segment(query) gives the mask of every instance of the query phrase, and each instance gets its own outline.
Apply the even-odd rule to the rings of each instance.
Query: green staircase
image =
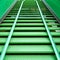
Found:
[[[42,18],[39,12],[36,2],[33,0],[26,0],[23,4],[21,11],[16,24],[14,31],[12,35],[12,37],[9,43],[7,51],[5,57],[4,55],[4,60],[57,60],[55,53],[52,47],[51,42],[50,43],[49,37],[46,30],[45,26],[42,20]],[[2,51],[7,40],[7,38],[9,35],[9,33],[15,20],[17,14],[20,6],[22,2],[22,0],[18,0],[15,5],[3,21],[0,25],[0,54],[1,56]],[[59,25],[57,21],[56,20],[56,19],[46,7],[42,1],[43,0],[38,0],[40,6],[43,13],[43,15],[47,24],[48,27],[54,40],[54,42],[56,45],[56,47],[60,55],[60,23]]]

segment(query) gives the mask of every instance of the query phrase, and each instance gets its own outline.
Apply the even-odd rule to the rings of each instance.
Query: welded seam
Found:
[[[1,52],[0,60],[4,60],[5,55],[8,47],[9,45],[9,43],[13,34],[13,32],[15,28],[18,18],[22,8],[23,4],[25,0],[23,0],[21,4],[16,17],[12,27],[8,37],[3,49],[2,54]]]
[[[54,42],[53,38],[49,29],[46,22],[44,17],[40,6],[39,5],[37,0],[35,0],[35,1],[37,5],[42,18],[44,24],[49,37],[51,43],[55,54],[57,59],[58,60],[60,60],[59,52],[58,51],[55,43]]]

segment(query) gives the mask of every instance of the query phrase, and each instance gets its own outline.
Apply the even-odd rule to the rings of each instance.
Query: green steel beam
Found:
[[[30,54],[34,53],[37,54],[35,53],[42,54],[54,54],[54,52],[51,46],[52,45],[9,45],[7,50],[6,53],[10,54],[9,53],[13,54],[13,53],[18,54],[22,54],[25,53],[23,54],[29,53]],[[5,45],[0,45],[0,54],[2,50],[4,46]],[[56,45],[57,48],[60,54],[60,45]]]
[[[40,26],[40,27],[45,25],[41,23],[17,23],[16,26],[36,26],[34,27],[39,26]],[[0,26],[3,26],[1,27],[6,26],[10,26],[14,23],[8,23],[10,24],[6,23],[2,23],[1,25],[0,23]],[[47,23],[48,26],[60,26],[58,23],[53,24],[55,23]]]
[[[38,36],[36,37],[41,36],[47,36],[49,35],[45,32],[15,32],[14,31],[13,36],[18,36],[16,37],[21,36]],[[0,37],[3,36],[8,36],[9,34],[9,32],[0,32]],[[51,35],[54,36],[58,37],[59,36],[60,38],[60,33],[56,32],[51,32]]]
[[[29,45],[34,44],[50,44],[50,42],[48,38],[49,37],[42,37],[44,38],[40,37],[35,37],[37,38],[31,37],[33,38],[29,37],[27,37],[23,38],[25,37],[20,37],[18,38],[12,37],[12,40],[11,38],[10,44],[31,44]],[[56,44],[60,44],[60,37],[55,37],[57,38],[53,37],[54,41]],[[0,38],[0,44],[4,44],[5,43],[7,38]]]
[[[43,21],[41,20],[37,20],[39,19],[35,20],[19,20],[17,21],[18,23],[21,22],[19,23],[24,22],[29,22],[33,23],[33,22],[37,23],[38,22],[39,23]],[[4,20],[3,23],[13,23],[15,21],[13,20]],[[57,21],[53,20],[46,20],[46,22],[53,22],[53,23]]]
[[[35,30],[33,31],[40,30],[44,31],[46,29],[43,27],[15,27],[15,31],[18,30],[19,31],[26,30],[30,31],[28,30]],[[4,28],[6,27],[2,27],[1,26],[0,31],[7,31],[11,29],[11,27],[8,27]],[[53,28],[55,27],[50,27],[49,29],[54,31],[59,30],[60,30],[60,28],[59,27]]]
[[[56,60],[56,59],[54,55],[6,55],[5,60]]]

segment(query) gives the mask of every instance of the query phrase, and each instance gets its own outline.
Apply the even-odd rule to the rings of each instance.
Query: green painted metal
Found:
[[[51,0],[43,0],[43,1],[46,5],[52,12],[54,15],[55,13],[55,15],[59,20],[58,21],[60,24],[60,1],[58,0],[53,0],[55,1]]]
[[[24,30],[22,31],[26,30],[24,31],[31,30],[35,30],[36,32],[36,30],[40,31],[44,31],[46,29],[43,27],[19,27],[21,28],[17,27],[16,26],[15,30],[19,30],[17,31],[21,30],[20,31]],[[0,31],[6,31],[4,30],[8,31],[12,28],[10,27],[8,27],[4,28],[6,27],[2,27],[1,26]],[[51,31],[60,30],[60,28],[52,28],[54,27],[50,28],[52,27],[49,28]]]
[[[19,23],[26,22],[24,23],[29,22],[27,23],[31,22],[30,23],[32,22],[35,23],[33,22],[37,23],[41,23],[43,21],[41,20],[19,20],[17,21],[18,23],[21,22]],[[5,23],[13,23],[14,20],[4,20],[6,21],[2,21]],[[53,20],[45,20],[48,22],[53,22],[53,23],[57,21]]]
[[[47,36],[47,39],[46,37],[42,38],[43,37],[36,38],[38,37],[34,38],[35,37],[31,38],[30,37],[24,38],[20,37],[22,38],[15,38],[15,37],[11,39],[10,44],[51,44]],[[7,38],[0,38],[0,44],[4,44],[5,43]],[[58,44],[60,44],[60,38],[53,38],[55,43]]]
[[[10,45],[12,46],[9,45],[7,52],[7,53],[11,53],[14,54],[12,53],[23,54],[24,53],[25,54],[29,53],[30,54],[34,53],[35,55],[35,53],[42,54],[40,53],[45,54],[54,53],[52,48],[51,45],[19,45],[21,46],[17,45]],[[0,53],[2,51],[3,45],[1,45],[0,48]],[[57,45],[57,49],[59,50],[60,53],[60,45]],[[43,47],[45,48],[42,48]],[[17,49],[17,50],[16,51],[16,49]]]
[[[1,21],[4,16],[13,5],[15,4],[17,0],[9,0],[11,1],[7,0],[2,1],[4,0],[0,0],[0,23]]]
[[[23,0],[19,9],[17,15],[13,24],[11,30],[9,34],[6,42],[2,52],[0,58],[0,60],[4,60],[5,55],[8,47],[9,45],[10,40],[13,34],[13,32],[15,28],[19,15],[21,11],[21,9],[25,0]]]
[[[15,25],[19,27],[20,26],[29,26],[27,27],[32,26],[36,26],[34,27],[38,26],[36,27],[40,26],[44,26],[44,24],[40,23],[18,23]],[[0,24],[0,26],[10,26],[14,23],[8,23],[10,24],[6,23],[2,23],[4,24]],[[55,25],[60,26],[60,24],[56,23],[55,24],[53,23],[49,23],[46,25],[51,26],[57,26]]]
[[[48,36],[46,32],[15,32],[14,31],[13,36]],[[51,35],[54,36],[59,36],[60,38],[60,33],[56,32],[51,32]],[[8,36],[9,34],[9,32],[0,32],[1,35],[0,36]]]
[[[46,22],[44,17],[40,6],[39,5],[37,0],[35,0],[37,5],[42,18],[44,24],[48,35],[53,48],[54,52],[56,56],[57,60],[60,60],[60,56],[57,48],[55,43],[54,42],[53,38],[49,29]]]
[[[55,54],[54,55],[54,51],[53,49],[47,33],[46,30],[45,26],[42,20],[42,18],[40,14],[37,6],[35,1],[33,0],[26,0],[24,3],[18,18],[16,25],[14,29],[14,33],[13,31],[12,36],[11,38],[7,49],[6,54],[4,58],[4,60],[57,60]],[[11,29],[14,22],[20,6],[22,2],[22,0],[18,0],[14,7],[12,9],[9,13],[5,18],[1,24],[0,25],[0,55],[2,51],[7,40],[7,38],[9,35]],[[59,25],[57,21],[56,20],[56,19],[46,7],[43,2],[42,0],[37,0],[39,4],[39,6],[40,6],[44,17],[47,25],[48,25],[49,29],[54,40],[54,43],[56,43],[56,47],[57,47],[59,54],[60,52],[60,23]],[[35,18],[32,19],[32,17],[36,17]],[[40,17],[39,20],[37,17]],[[23,17],[25,18],[22,18]]]
[[[54,56],[55,55],[6,55],[6,56],[5,60],[18,60],[16,59],[21,60],[56,60]]]

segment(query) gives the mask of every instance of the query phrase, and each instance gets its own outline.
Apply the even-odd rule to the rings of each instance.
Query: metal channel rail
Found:
[[[12,9],[1,24],[0,25],[0,60],[60,60],[60,23],[59,25],[57,21],[56,20],[56,19],[47,8],[42,1],[43,0],[18,0],[14,7]]]

